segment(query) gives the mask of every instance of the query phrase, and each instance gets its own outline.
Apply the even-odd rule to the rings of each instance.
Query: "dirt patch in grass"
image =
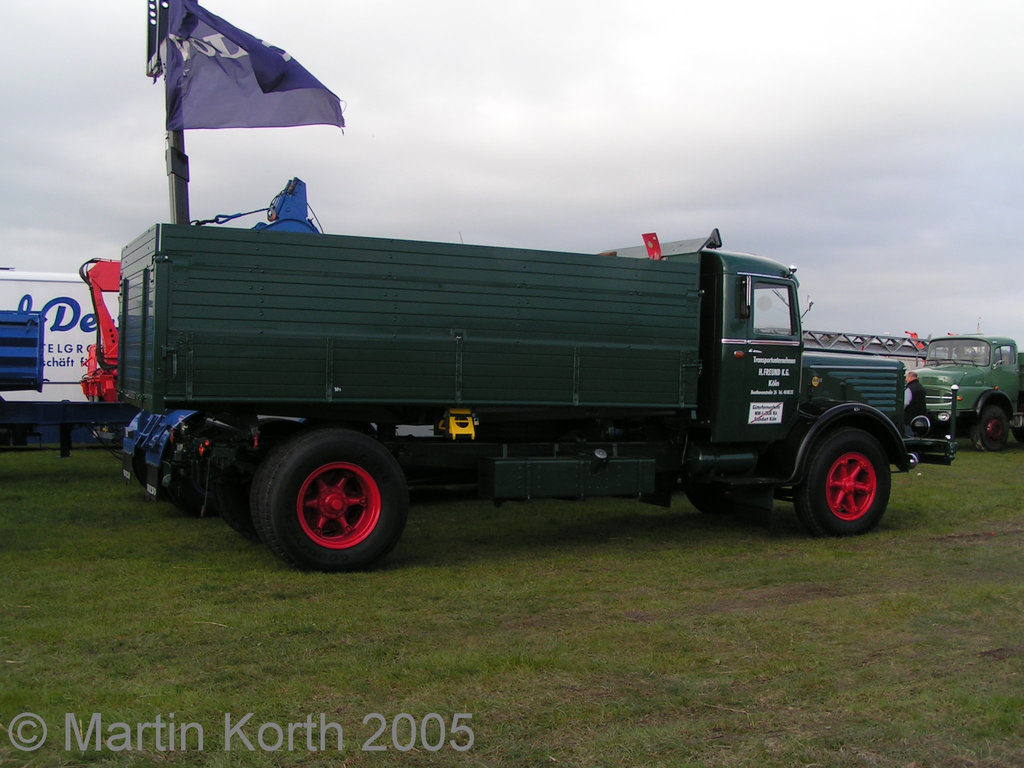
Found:
[[[991,543],[1005,544],[1007,540],[1017,539],[1017,545],[1024,545],[1024,529],[1017,528],[1009,529],[996,529],[984,531],[978,531],[960,532],[931,537],[931,541],[953,541]]]
[[[979,655],[984,658],[995,660],[1004,660],[1024,656],[1024,645],[1014,645],[1016,646],[1004,647],[983,651]]]
[[[841,594],[837,588],[823,584],[786,584],[782,585],[750,589],[724,599],[715,600],[696,606],[692,612],[696,615],[707,615],[752,612],[759,612],[772,608],[791,606],[824,599],[838,598]]]

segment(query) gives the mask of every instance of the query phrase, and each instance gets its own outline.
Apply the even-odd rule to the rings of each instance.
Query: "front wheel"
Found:
[[[997,405],[989,405],[983,408],[980,418],[971,426],[970,435],[973,445],[977,450],[988,451],[1000,451],[1004,448],[1007,441],[1009,430],[1009,421],[1005,411]]]
[[[840,536],[866,533],[877,526],[887,506],[891,485],[889,464],[877,440],[869,434],[859,429],[847,428],[836,432],[817,445],[809,462],[805,479],[795,490],[794,505],[799,519],[808,532],[817,536]]]
[[[299,568],[326,571],[358,570],[372,566],[393,548],[404,530],[408,511],[408,491],[402,471],[392,455],[374,439],[346,429],[327,428],[300,435],[278,446],[266,459],[254,479],[251,492],[254,524],[260,537],[276,555]]]

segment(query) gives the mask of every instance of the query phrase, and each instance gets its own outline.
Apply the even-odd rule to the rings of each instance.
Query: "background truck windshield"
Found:
[[[943,341],[931,341],[928,347],[926,358],[926,364],[931,363],[939,364],[952,362],[962,364],[987,365],[990,359],[990,346],[987,342],[979,340],[957,340]]]

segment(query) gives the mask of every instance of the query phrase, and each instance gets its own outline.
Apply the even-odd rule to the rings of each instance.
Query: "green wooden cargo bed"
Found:
[[[697,256],[660,261],[582,254],[344,236],[277,233],[159,224],[123,249],[120,388],[125,399],[146,410],[248,405],[263,412],[286,412],[291,407],[318,404],[328,411],[359,405],[392,409],[429,406],[581,408],[674,409],[696,406],[698,369],[699,271]]]

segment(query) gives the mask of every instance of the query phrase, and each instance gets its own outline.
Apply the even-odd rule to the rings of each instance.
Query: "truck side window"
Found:
[[[784,284],[758,283],[754,286],[753,297],[753,331],[758,334],[790,336],[794,334],[794,329],[789,286]]]
[[[1016,356],[1013,347],[1006,345],[998,347],[995,357],[995,365],[1001,365],[1009,367],[1014,367]]]

